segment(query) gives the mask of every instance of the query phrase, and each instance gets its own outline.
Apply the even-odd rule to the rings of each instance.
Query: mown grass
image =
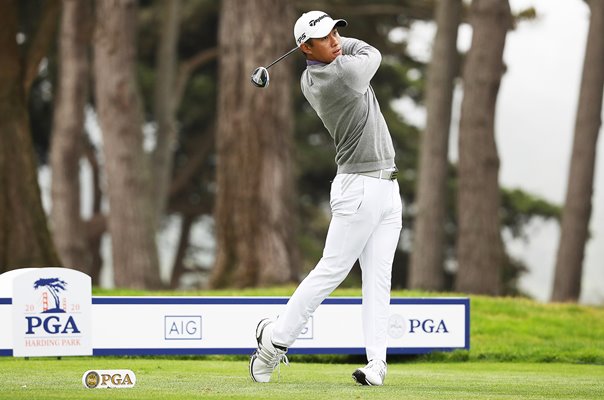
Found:
[[[566,362],[604,364],[604,308],[591,307],[572,304],[543,304],[525,299],[504,299],[481,297],[472,297],[471,326],[471,348],[470,355],[472,359],[490,359],[503,361]]]
[[[385,387],[362,387],[354,384],[350,374],[358,365],[300,363],[281,368],[280,378],[268,384],[253,383],[247,376],[247,361],[120,358],[105,357],[91,358],[25,359],[0,358],[0,400],[75,399],[271,399],[278,400],[363,399],[558,399],[604,399],[604,367],[561,363],[498,363],[494,362],[438,363],[390,363]],[[132,369],[138,378],[135,387],[130,389],[85,389],[81,382],[81,376],[87,369],[110,369],[114,368]]]

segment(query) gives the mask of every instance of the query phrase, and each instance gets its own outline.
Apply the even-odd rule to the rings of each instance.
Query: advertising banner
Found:
[[[277,318],[289,299],[281,297],[93,297],[93,308],[94,354],[103,355],[165,354],[250,354],[256,348],[255,327],[262,318]],[[408,354],[425,353],[437,350],[469,349],[469,298],[392,298],[388,327],[388,353],[393,354]],[[327,298],[313,314],[304,330],[289,350],[289,354],[363,354],[365,350],[362,329],[360,298],[335,298]]]
[[[195,354],[251,354],[256,348],[255,330],[259,321],[265,318],[277,319],[285,308],[288,297],[165,297],[145,296],[133,297],[103,296],[91,297],[91,278],[80,272],[64,268],[28,268],[0,274],[0,356],[30,357],[35,356]],[[470,348],[470,302],[468,298],[392,298],[387,328],[388,354],[416,354]],[[330,297],[323,301],[289,350],[289,354],[363,354],[365,350],[362,323],[362,298]]]

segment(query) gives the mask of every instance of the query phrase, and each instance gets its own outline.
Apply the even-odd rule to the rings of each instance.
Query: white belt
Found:
[[[397,179],[398,171],[399,170],[395,168],[394,170],[378,170],[374,171],[362,172],[357,173],[357,174],[371,177],[379,179],[392,180],[393,180]]]

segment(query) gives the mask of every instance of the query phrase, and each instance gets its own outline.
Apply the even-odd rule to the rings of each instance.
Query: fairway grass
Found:
[[[390,364],[385,387],[362,387],[354,384],[350,375],[358,365],[299,363],[293,362],[288,366],[282,366],[279,380],[275,372],[274,381],[268,384],[253,383],[248,376],[247,361],[230,361],[207,359],[164,359],[95,357],[71,357],[63,359],[48,358],[24,359],[0,358],[0,399],[14,400],[65,399],[269,399],[305,400],[332,399],[584,399],[604,399],[604,366],[560,363],[454,362],[435,363],[415,362]],[[130,389],[85,389],[81,381],[83,373],[90,369],[131,369],[136,373],[137,385]]]

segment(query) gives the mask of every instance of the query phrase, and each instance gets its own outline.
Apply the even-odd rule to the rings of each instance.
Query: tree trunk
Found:
[[[59,72],[57,94],[55,102],[50,160],[52,175],[52,203],[51,220],[55,242],[63,266],[76,269],[91,275],[91,257],[80,212],[80,197],[79,166],[83,151],[84,127],[84,108],[87,101],[89,69],[88,51],[90,40],[90,26],[92,21],[90,15],[90,2],[86,0],[63,0],[63,11],[59,42]]]
[[[26,102],[26,66],[40,60],[48,48],[41,46],[31,49],[26,58],[22,58],[16,39],[18,31],[18,6],[16,0],[2,0],[0,4],[0,235],[0,273],[10,269],[24,267],[56,266],[60,263],[48,227],[42,204],[37,178],[37,169],[31,137]],[[37,31],[33,40],[41,35],[53,36],[57,21],[43,24]],[[57,3],[49,1],[42,16],[43,20],[47,14],[56,12]]]
[[[35,35],[28,41],[26,61],[23,67],[24,72],[23,77],[23,83],[26,99],[36,77],[38,76],[40,63],[47,54],[49,48],[55,40],[55,35],[61,10],[61,0],[45,0],[41,5],[43,10],[37,22],[37,27]]]
[[[414,237],[409,276],[409,287],[414,289],[437,290],[443,289],[444,283],[443,263],[444,259],[447,194],[448,147],[454,80],[458,72],[457,34],[461,16],[462,0],[439,0],[436,5],[436,21],[438,28],[434,42],[432,59],[428,68],[426,95],[427,125],[422,137],[419,169],[417,206],[418,210],[414,225]]]
[[[157,141],[153,156],[153,161],[152,165],[154,173],[153,179],[155,191],[154,196],[156,203],[156,230],[159,230],[160,219],[164,213],[168,197],[168,191],[172,174],[174,153],[177,141],[175,92],[179,25],[180,0],[168,0],[159,4],[162,10],[161,15],[160,41],[157,52],[156,63],[156,80],[154,98],[154,112],[157,123]]]
[[[87,221],[86,233],[88,244],[89,253],[91,257],[90,274],[92,281],[93,286],[100,286],[100,275],[103,263],[101,247],[103,234],[106,230],[106,222],[105,217],[102,213],[102,205],[103,193],[101,189],[101,169],[99,165],[95,147],[90,141],[88,136],[84,145],[84,154],[90,166],[92,178],[92,188],[91,192],[92,204],[92,216],[91,220]],[[98,225],[97,220],[102,221],[102,229],[90,229],[91,225]]]
[[[293,178],[291,156],[293,125],[291,90],[292,86],[291,67],[286,59],[270,69],[271,81],[269,88],[259,89],[250,84],[249,76],[256,66],[265,65],[287,51],[294,43],[291,37],[293,20],[290,3],[282,0],[264,0],[252,1],[223,0],[220,17],[219,38],[219,84],[217,142],[217,188],[215,217],[216,221],[217,255],[211,282],[214,287],[231,286],[244,287],[284,283],[292,280],[296,265],[293,217],[296,213],[293,200]]]
[[[190,233],[195,217],[184,212],[182,215],[182,221],[180,229],[179,241],[176,254],[173,265],[170,282],[170,289],[178,289],[181,277],[182,277],[185,271],[184,259],[190,243],[189,241]]]
[[[575,132],[565,204],[562,217],[561,236],[557,256],[552,301],[578,301],[581,289],[582,268],[592,206],[593,184],[598,134],[601,127],[601,119],[604,85],[604,1],[600,0],[590,0],[591,11],[590,26],[587,41],[575,127]]]
[[[105,162],[108,184],[108,195],[110,207],[108,225],[112,243],[114,273],[116,286],[121,287],[154,289],[160,287],[159,266],[154,226],[155,214],[155,203],[152,197],[151,175],[149,161],[142,145],[142,110],[136,83],[136,62],[137,6],[135,0],[101,0],[96,2],[97,23],[94,43],[96,86],[96,100],[100,126],[103,133]]]
[[[504,261],[504,252],[500,228],[500,196],[498,179],[499,163],[494,131],[494,119],[497,96],[504,67],[502,59],[507,31],[511,25],[511,11],[507,0],[473,0],[471,7],[470,21],[473,28],[472,46],[467,56],[463,77],[464,81],[464,96],[462,104],[459,141],[459,171],[458,210],[459,226],[457,247],[458,267],[455,288],[459,292],[499,295],[502,289],[502,268]]]

